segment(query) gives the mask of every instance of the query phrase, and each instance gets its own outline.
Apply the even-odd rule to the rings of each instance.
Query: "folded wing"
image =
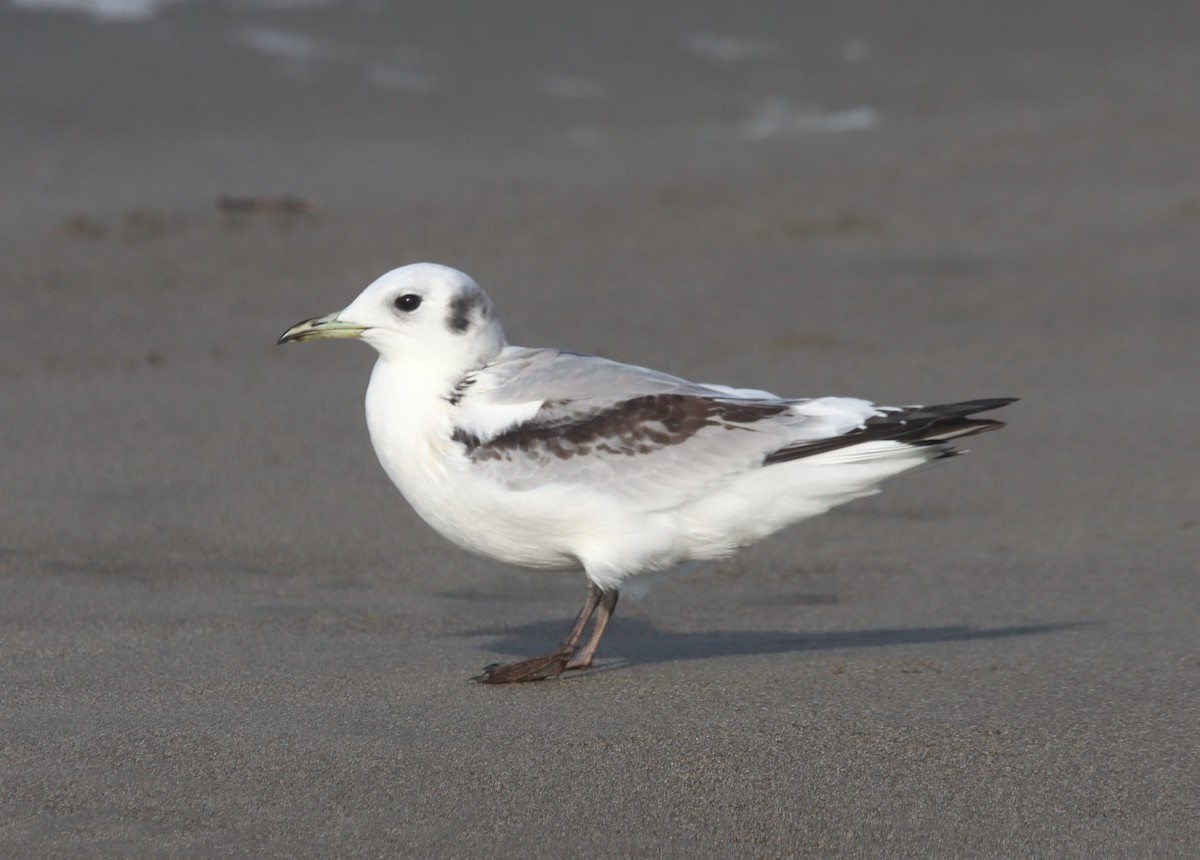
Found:
[[[592,357],[554,351],[509,349],[496,362],[463,382],[454,437],[475,469],[512,489],[530,489],[547,483],[574,484],[635,500],[647,510],[664,510],[682,505],[768,463],[772,455],[843,436],[866,427],[869,420],[887,415],[866,401],[849,398],[779,399],[764,392],[694,384],[668,375]]]

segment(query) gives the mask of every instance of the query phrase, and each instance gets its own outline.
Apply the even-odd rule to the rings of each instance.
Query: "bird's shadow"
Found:
[[[1092,622],[1050,623],[994,627],[948,626],[829,631],[809,633],[779,630],[673,632],[661,630],[646,620],[627,617],[613,623],[601,647],[602,655],[631,665],[737,656],[747,656],[983,640],[1042,635],[1090,626]],[[490,651],[523,656],[550,651],[566,631],[544,621],[511,628],[474,630],[467,635],[488,635],[496,637],[486,644]]]

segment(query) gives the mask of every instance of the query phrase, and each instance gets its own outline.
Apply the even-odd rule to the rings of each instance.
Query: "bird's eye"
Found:
[[[405,312],[411,312],[416,310],[420,305],[422,301],[422,297],[415,294],[404,294],[395,299],[394,306],[399,310]]]

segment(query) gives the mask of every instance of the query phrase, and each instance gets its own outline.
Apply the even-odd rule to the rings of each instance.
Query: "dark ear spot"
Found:
[[[449,315],[447,321],[448,328],[452,331],[459,333],[465,333],[471,325],[471,312],[481,303],[477,296],[466,294],[460,294],[451,301],[449,308]]]

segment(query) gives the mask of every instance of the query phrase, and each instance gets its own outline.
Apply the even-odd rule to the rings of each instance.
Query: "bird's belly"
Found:
[[[452,470],[438,480],[396,482],[410,504],[427,523],[450,541],[473,553],[522,567],[549,570],[586,570],[592,579],[602,585],[613,585],[631,574],[670,567],[684,558],[672,518],[629,508],[618,499],[594,489],[567,484],[545,484],[531,489],[515,490],[485,479],[453,474]]]
[[[397,487],[421,518],[444,537],[469,552],[518,566],[555,570],[579,569],[584,565],[577,550],[582,539],[593,529],[596,513],[542,488],[529,491],[513,491],[486,479],[472,478],[443,463],[435,470],[387,469]]]
[[[441,500],[405,495],[414,510],[433,528],[449,540],[469,552],[518,566],[551,570],[568,570],[582,568],[582,562],[571,549],[574,529],[566,528],[559,518],[550,518],[519,499],[509,499],[503,503],[477,491],[449,495]]]

